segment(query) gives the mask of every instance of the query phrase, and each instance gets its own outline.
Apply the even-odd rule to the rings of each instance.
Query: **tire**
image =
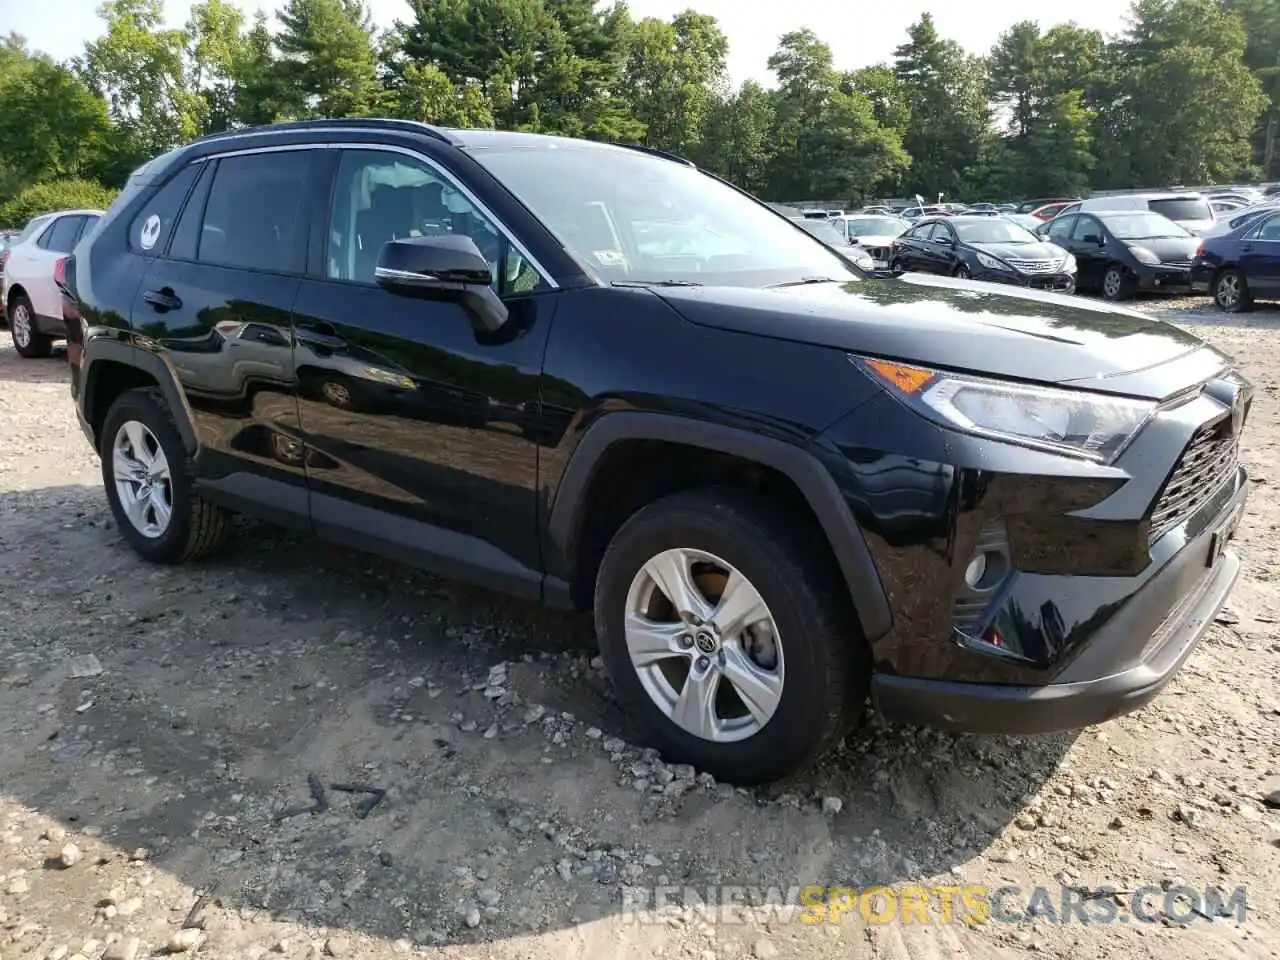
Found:
[[[971,279],[971,274],[967,266],[963,263],[956,266],[952,272],[953,277],[964,280]]]
[[[175,564],[205,556],[217,548],[225,538],[229,525],[229,515],[219,507],[204,500],[194,488],[194,466],[182,443],[163,395],[157,387],[127,391],[114,402],[105,419],[100,438],[100,452],[104,484],[111,509],[123,537],[142,558],[155,563]],[[168,466],[167,500],[171,513],[163,527],[148,533],[139,527],[126,508],[117,479],[117,444],[122,434],[138,436],[135,426],[125,429],[127,425],[141,425],[141,435],[158,448]],[[152,483],[148,487],[159,489],[166,484]],[[132,459],[140,463],[145,457],[136,454]],[[156,516],[153,507],[148,516]]]
[[[743,785],[769,782],[803,770],[856,724],[865,703],[871,674],[870,652],[861,636],[838,567],[813,548],[807,524],[754,495],[730,488],[708,488],[673,495],[642,508],[623,525],[607,548],[596,579],[595,621],[603,660],[621,704],[639,721],[663,756],[673,762],[688,762],[722,780]],[[699,657],[705,633],[681,628],[670,615],[654,617],[675,633],[665,634],[678,650],[663,661],[676,673],[675,679],[633,663],[626,624],[645,595],[666,606],[665,592],[644,572],[656,558],[677,549],[718,559],[741,574],[755,588],[774,626],[779,654],[773,675],[780,693],[768,718],[741,717],[727,721],[751,728],[716,739],[697,734],[675,720],[652,691],[677,697],[681,668],[691,677],[700,659],[712,664],[743,664],[743,649],[732,627],[720,651]],[[725,695],[728,712],[747,712],[736,681],[720,679],[734,691]],[[755,677],[769,666],[755,665]],[[714,574],[704,584],[717,582]]]
[[[1074,295],[1077,291],[1077,282],[1074,278],[1069,280],[1061,292],[1065,295]]]
[[[1107,300],[1118,301],[1130,299],[1134,292],[1134,285],[1132,277],[1120,266],[1112,265],[1104,272],[1101,283],[1102,296]]]
[[[8,309],[10,333],[16,351],[22,358],[45,358],[51,355],[53,339],[37,330],[34,310],[29,299],[25,294],[19,293],[10,298]]]
[[[1229,313],[1247,312],[1252,309],[1253,299],[1245,277],[1238,269],[1229,268],[1220,272],[1213,283],[1213,297],[1215,305],[1220,309]]]

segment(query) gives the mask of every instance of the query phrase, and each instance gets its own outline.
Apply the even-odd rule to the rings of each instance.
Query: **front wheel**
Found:
[[[971,278],[971,273],[968,267],[963,263],[956,266],[952,272],[952,276],[958,279],[966,280]]]
[[[1230,313],[1244,312],[1252,308],[1252,296],[1245,277],[1241,272],[1233,268],[1223,271],[1216,279],[1213,290],[1214,302],[1220,309]]]
[[[805,525],[754,496],[729,488],[678,493],[645,507],[624,524],[607,549],[597,577],[595,617],[603,659],[621,703],[642,723],[666,759],[690,763],[722,780],[743,784],[769,782],[805,767],[854,724],[866,699],[871,670],[868,651],[856,628],[845,589],[833,562],[825,562],[801,532]]]
[[[53,339],[39,331],[31,303],[25,295],[20,293],[11,297],[9,307],[9,322],[11,337],[18,354],[24,358],[43,358],[51,355]]]
[[[1133,294],[1133,280],[1123,268],[1116,266],[1111,266],[1105,272],[1102,281],[1102,293],[1105,299],[1115,301],[1129,299]]]

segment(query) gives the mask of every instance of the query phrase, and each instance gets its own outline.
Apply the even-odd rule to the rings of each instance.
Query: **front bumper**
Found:
[[[1135,271],[1139,290],[1191,289],[1191,267],[1179,267],[1167,265],[1150,265],[1140,264]]]
[[[1010,273],[1003,271],[988,270],[974,276],[974,279],[1019,286],[1040,290],[1071,293],[1076,289],[1076,274],[1061,272],[1038,274]]]
[[[1239,560],[1222,546],[1238,521],[1249,484],[1238,459],[1238,437],[1247,419],[1252,388],[1242,382],[1231,400],[1227,391],[1234,375],[1209,380],[1197,397],[1160,410],[1114,464],[1100,466],[938,428],[887,395],[871,399],[827,430],[814,446],[854,515],[889,604],[891,626],[867,637],[874,665],[873,696],[878,709],[891,719],[976,731],[1028,732],[1077,727],[1136,709],[1167,683],[1191,651],[1238,576]],[[979,585],[970,580],[971,565],[980,554],[992,576]],[[895,452],[883,452],[887,437]]]
[[[1087,640],[1083,649],[1055,682],[1039,686],[941,681],[879,674],[873,678],[872,697],[877,710],[892,721],[979,733],[1030,734],[1073,729],[1103,722],[1135,710],[1150,702],[1172,679],[1197,646],[1239,577],[1240,559],[1224,545],[1234,533],[1246,498],[1246,475],[1241,467],[1234,490],[1213,523],[1189,544]]]

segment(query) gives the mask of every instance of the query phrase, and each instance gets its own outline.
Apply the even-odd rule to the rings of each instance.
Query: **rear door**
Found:
[[[955,238],[949,226],[944,222],[936,222],[931,226],[928,236],[928,241],[924,246],[925,253],[922,268],[928,272],[944,275],[950,275],[955,257]]]
[[[133,306],[134,329],[157,344],[177,376],[189,404],[201,448],[197,465],[197,483],[217,499],[241,510],[269,510],[278,520],[306,526],[308,515],[306,480],[297,442],[298,422],[292,347],[291,313],[305,264],[308,239],[312,162],[324,150],[301,148],[250,151],[199,160],[175,175],[131,225],[130,242],[140,254],[154,256]]]

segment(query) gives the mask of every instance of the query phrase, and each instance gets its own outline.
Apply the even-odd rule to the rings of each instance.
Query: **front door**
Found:
[[[533,268],[502,225],[451,176],[427,157],[370,145],[329,151],[332,174],[329,208],[315,217],[309,277],[302,282],[295,307],[295,357],[313,524],[323,534],[358,546],[379,543],[409,561],[445,574],[459,573],[537,597],[541,564],[537,533],[538,408],[542,359],[556,300],[552,285]],[[460,304],[393,293],[376,285],[374,272],[382,246],[390,240],[435,233],[469,234],[492,264],[497,288],[511,315],[496,334],[476,330]]]
[[[1100,285],[1107,265],[1111,262],[1107,247],[1106,232],[1100,221],[1090,215],[1079,215],[1072,229],[1070,249],[1077,261],[1078,274],[1077,283],[1092,288]]]

